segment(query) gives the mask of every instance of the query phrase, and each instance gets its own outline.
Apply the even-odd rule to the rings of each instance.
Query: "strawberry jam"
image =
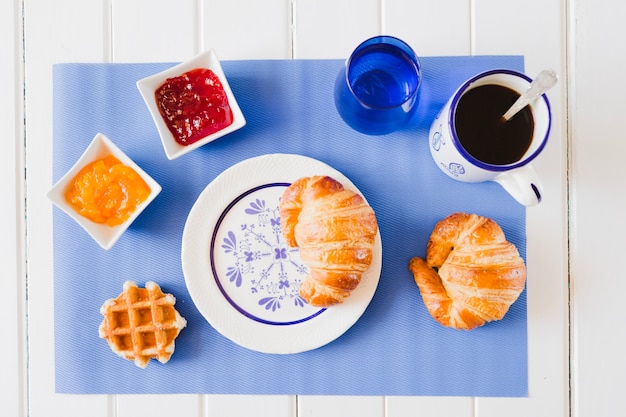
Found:
[[[228,98],[220,80],[211,69],[198,68],[185,73],[180,76],[167,79],[156,91],[155,96],[161,115],[178,143],[182,145],[189,145],[232,124],[233,120],[233,114],[228,102]]]

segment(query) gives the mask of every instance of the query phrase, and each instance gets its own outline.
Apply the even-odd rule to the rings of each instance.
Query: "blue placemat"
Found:
[[[428,315],[407,265],[412,256],[424,256],[427,240],[436,222],[454,211],[467,211],[495,218],[525,259],[525,211],[495,183],[463,184],[447,178],[431,161],[427,140],[429,123],[453,91],[466,79],[482,70],[501,67],[523,70],[523,56],[480,57],[422,57],[424,78],[418,112],[408,129],[380,137],[365,136],[347,128],[336,112],[333,101],[333,82],[343,60],[223,61],[224,71],[247,119],[246,127],[173,161],[167,160],[155,127],[135,85],[136,80],[167,68],[173,64],[62,64],[54,66],[54,135],[53,176],[55,182],[74,164],[97,132],[103,132],[164,187],[162,192],[110,251],[103,251],[76,223],[55,207],[54,212],[54,271],[56,391],[63,393],[183,393],[493,396],[527,396],[527,323],[525,290],[503,320],[466,333],[441,327]],[[189,210],[204,187],[221,172],[241,160],[268,153],[297,153],[319,159],[344,173],[363,192],[377,213],[383,244],[383,268],[377,293],[359,321],[336,341],[313,351],[290,355],[268,355],[241,348],[215,331],[197,311],[185,287],[180,258],[182,232]],[[102,317],[98,311],[105,300],[117,296],[128,278],[142,285],[152,279],[177,297],[177,308],[189,323],[176,341],[176,352],[165,366],[153,360],[145,370],[115,355],[97,333]]]

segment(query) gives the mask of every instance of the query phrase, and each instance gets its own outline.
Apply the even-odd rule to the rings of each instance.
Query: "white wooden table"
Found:
[[[625,415],[622,376],[625,370],[623,329],[619,326],[621,297],[626,287],[618,261],[623,258],[620,234],[626,230],[622,209],[626,194],[619,178],[620,151],[626,151],[623,129],[612,125],[623,118],[625,106],[617,103],[622,91],[618,76],[623,72],[626,7],[622,2],[606,0],[531,0],[514,2],[498,0],[178,0],[7,0],[0,3],[0,48],[2,87],[0,98],[0,135],[4,147],[0,159],[0,191],[4,200],[1,221],[0,272],[5,296],[0,308],[3,363],[0,372],[0,398],[3,416],[235,416],[305,417],[310,416],[456,416],[460,417]],[[349,397],[178,395],[159,396],[63,395],[54,394],[52,207],[45,195],[52,184],[52,64],[62,62],[180,62],[207,48],[216,48],[222,60],[238,59],[345,58],[360,41],[377,34],[391,34],[406,40],[422,56],[469,55],[525,55],[526,71],[531,77],[547,66],[556,69],[562,80],[549,94],[555,122],[549,145],[534,165],[545,183],[545,200],[527,211],[529,398]],[[598,80],[592,79],[600,69],[606,71]]]

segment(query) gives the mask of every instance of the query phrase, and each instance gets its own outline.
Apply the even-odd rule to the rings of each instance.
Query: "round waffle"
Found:
[[[99,334],[101,338],[106,339],[113,352],[126,359],[133,360],[138,367],[145,368],[152,357],[163,363],[168,362],[175,349],[175,340],[181,329],[186,326],[186,321],[174,307],[176,300],[172,294],[164,294],[158,284],[151,282],[147,282],[144,288],[138,288],[136,283],[132,281],[125,281],[123,291],[117,298],[108,300],[103,304],[100,311],[104,318],[99,328]]]

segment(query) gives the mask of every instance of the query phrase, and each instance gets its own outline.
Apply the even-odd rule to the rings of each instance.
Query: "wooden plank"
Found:
[[[439,22],[430,15],[422,13],[423,3],[396,0],[359,2],[336,2],[331,0],[323,2],[299,1],[297,5],[296,56],[303,58],[346,58],[360,42],[372,36],[383,33],[399,37],[411,45],[419,55],[437,55],[436,33]],[[332,416],[357,415],[372,416],[395,416],[423,415],[439,411],[445,415],[472,416],[471,398],[453,401],[443,398],[413,397],[341,397],[299,396],[299,416],[319,415]],[[466,36],[454,36],[454,34],[466,35],[469,24],[468,7],[453,7],[450,41],[447,45],[450,54],[467,52],[470,48],[464,45],[462,39]],[[451,6],[448,1],[429,5],[431,13],[436,8],[442,12]],[[319,32],[320,22],[323,22],[324,32]],[[445,55],[448,51],[442,51],[439,55]]]
[[[179,62],[188,59],[199,52],[199,39],[197,35],[199,22],[197,17],[198,7],[195,0],[182,0],[174,2],[170,0],[113,0],[111,9],[112,57],[113,62]]]
[[[3,233],[0,237],[0,276],[4,277],[5,300],[0,305],[0,315],[3,319],[0,324],[0,333],[4,335],[7,342],[0,344],[0,356],[5,358],[0,384],[0,401],[3,405],[3,413],[16,416],[24,414],[26,388],[25,343],[25,298],[23,292],[25,281],[23,274],[23,249],[24,241],[22,231],[24,226],[23,205],[24,184],[22,176],[18,176],[23,168],[23,130],[20,121],[22,117],[23,94],[21,32],[21,12],[15,2],[1,2],[0,7],[0,39],[4,40],[0,45],[0,59],[5,65],[0,66],[0,76],[5,82],[6,91],[0,98],[0,136],[4,138],[5,147],[0,156],[0,192],[7,202],[3,208],[3,214],[0,219],[0,229]]]
[[[381,15],[378,1],[374,0],[359,1],[355,0],[338,1],[330,0],[300,0],[296,2],[294,17],[295,28],[294,49],[294,57],[302,59],[345,59],[360,42],[372,36],[380,34],[381,28]],[[351,415],[366,417],[378,417],[384,415],[384,397],[315,396],[301,395],[298,399],[297,416],[302,417],[316,416],[337,417]]]
[[[451,416],[458,417],[474,417],[474,411],[475,400],[470,397],[387,397],[386,417],[416,417],[420,416],[429,417],[447,417]]]
[[[315,417],[320,416],[331,417],[348,416],[371,417],[381,417],[385,415],[385,404],[384,397],[364,396],[298,396],[298,417]]]
[[[176,395],[120,395],[112,396],[115,400],[113,403],[115,407],[113,416],[117,417],[136,416],[166,417],[179,416],[201,416],[202,404],[200,395],[184,395],[178,394]]]
[[[468,55],[472,52],[470,46],[471,30],[470,1],[462,2],[451,0],[447,0],[435,2],[405,2],[401,0],[386,0],[385,17],[386,32],[402,39],[411,45],[418,55],[425,56]],[[470,417],[474,415],[473,410],[474,402],[472,398],[448,397],[386,397],[386,403],[387,417],[422,416],[441,416]],[[445,16],[445,19],[434,18],[437,16]]]
[[[245,0],[230,2],[203,0],[200,5],[201,24],[197,35],[200,39],[202,50],[213,48],[221,60],[253,59],[291,59],[291,0],[269,0],[261,2],[253,0]],[[204,411],[203,416],[207,417],[228,415],[233,417],[253,415],[258,416],[295,417],[295,396],[254,396],[232,395],[208,395],[203,398]]]
[[[622,130],[616,122],[623,119],[626,109],[622,89],[624,61],[622,44],[626,38],[626,6],[623,2],[580,0],[573,2],[572,36],[570,52],[574,78],[571,83],[570,117],[572,133],[571,169],[572,183],[571,254],[573,310],[574,314],[572,318],[573,340],[572,416],[598,415],[626,415],[626,406],[623,395],[624,377],[626,370],[624,332],[618,323],[621,316],[626,283],[613,260],[623,259],[621,238],[626,231],[626,223],[623,219],[623,208],[626,201],[623,181],[619,173],[626,147]]]
[[[197,53],[198,39],[196,35],[198,31],[196,15],[197,7],[195,0],[187,0],[174,2],[165,0],[131,0],[117,1],[112,1],[110,25],[112,62],[178,62],[188,59]],[[176,415],[201,416],[201,398],[197,395],[114,395],[111,402],[116,417],[147,415],[155,417]]]
[[[554,68],[561,77],[561,82],[548,93],[552,107],[553,121],[551,137],[543,153],[533,163],[544,185],[544,197],[540,205],[527,210],[527,266],[529,377],[529,399],[505,399],[499,398],[477,399],[476,417],[515,416],[564,416],[568,414],[568,337],[567,200],[566,194],[567,132],[564,104],[567,96],[566,64],[563,52],[566,33],[565,2],[558,0],[534,0],[516,3],[485,0],[474,2],[474,53],[478,55],[491,54],[519,54],[525,56],[526,72],[532,77],[546,67]]]
[[[296,2],[294,17],[295,27],[295,57],[303,59],[345,59],[363,40],[382,33],[382,21],[379,0],[347,0],[343,1],[329,0],[300,0]]]
[[[28,288],[29,374],[28,415],[35,416],[63,415],[68,417],[85,415],[86,409],[91,416],[106,416],[108,408],[106,396],[71,396],[55,394],[53,278],[52,239],[52,207],[45,194],[52,185],[52,63],[68,61],[102,61],[104,48],[102,4],[77,0],[51,2],[44,0],[23,1],[26,57],[25,66],[26,96],[26,170],[28,185],[27,189],[28,265]],[[77,297],[81,291],[89,288],[77,288]]]
[[[283,59],[291,57],[291,2],[287,0],[275,0],[255,1],[251,0],[233,1],[216,1],[206,0],[201,3],[200,13],[202,21],[200,37],[203,49],[213,48],[221,60],[244,59]]]
[[[401,0],[385,0],[385,33],[401,38],[411,46],[419,56],[444,56],[467,55],[471,54],[471,24],[470,1],[444,0],[433,2],[409,2]]]
[[[204,397],[204,417],[220,417],[224,416],[235,417],[259,416],[264,417],[296,417],[296,396],[270,396],[260,395],[256,396],[250,395],[208,395]]]
[[[264,2],[247,1],[243,2],[217,2],[205,1],[202,5],[203,26],[200,35],[204,49],[214,48],[221,59],[283,59],[291,57],[291,6],[289,0],[273,0]],[[257,415],[264,416],[293,417],[295,413],[295,396],[252,396],[230,395],[205,395],[205,417],[227,415],[238,416]]]
[[[552,67],[565,79],[565,60],[566,12],[564,0],[550,0],[546,1],[536,0],[511,4],[492,0],[474,1],[474,29],[475,47],[474,54],[479,55],[498,54],[525,55],[526,69],[529,75],[535,75],[547,67]]]
[[[287,9],[285,1],[275,2],[271,5],[254,2],[232,4],[227,2],[187,1],[177,3],[174,10],[172,1],[160,1],[134,0],[130,2],[116,1],[113,5],[113,15],[111,29],[113,40],[113,62],[159,62],[182,61],[209,47],[215,48],[220,59],[249,59],[263,57],[288,58],[289,30]],[[262,396],[250,398],[243,396],[207,396],[181,395],[164,397],[154,396],[117,396],[117,416],[122,417],[144,413],[147,406],[153,411],[152,415],[182,414],[187,415],[246,415],[293,416],[292,396]],[[167,24],[172,21],[184,22],[184,26]],[[136,31],[139,24],[141,31]]]

